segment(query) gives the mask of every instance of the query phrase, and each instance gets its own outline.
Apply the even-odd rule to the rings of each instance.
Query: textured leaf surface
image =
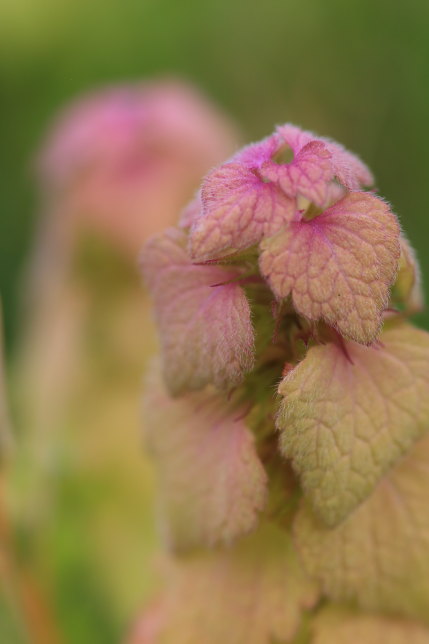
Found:
[[[391,470],[380,483],[373,495],[337,528],[330,530],[322,525],[307,506],[303,506],[296,519],[295,535],[306,569],[322,583],[325,593],[336,599],[355,599],[364,608],[385,610],[429,621],[429,438],[426,436],[414,445],[410,453]]]
[[[315,619],[312,626],[313,636],[311,644],[427,644],[429,640],[429,630],[424,626],[416,622],[393,617],[369,614],[360,614],[350,610],[333,607],[322,610]]]
[[[295,470],[299,473],[304,490],[318,516],[331,526],[344,519],[360,502],[368,496],[383,475],[429,427],[429,334],[407,325],[400,325],[383,332],[381,347],[364,347],[355,343],[345,344],[349,359],[336,344],[312,347],[306,357],[280,384],[279,393],[284,397],[277,420],[281,435],[280,448],[285,456],[292,459]]]
[[[322,142],[331,156],[331,160],[332,172],[342,184],[351,190],[358,190],[362,187],[371,186],[374,182],[373,176],[367,166],[354,154],[345,149],[341,144],[320,136],[308,131],[304,131],[294,125],[286,124],[277,128],[278,135],[291,147],[296,157],[309,142],[315,141]]]
[[[254,338],[249,305],[243,290],[238,283],[222,284],[227,281],[239,277],[237,272],[217,266],[194,266],[185,251],[186,235],[179,230],[169,229],[164,235],[154,238],[146,245],[141,262],[144,275],[154,300],[155,308],[162,345],[164,376],[171,393],[178,394],[186,390],[199,389],[211,382],[220,388],[229,388],[239,383],[244,373],[252,368]]]
[[[179,226],[182,228],[190,228],[196,219],[200,216],[202,208],[201,196],[199,191],[195,196],[185,207],[182,211],[181,215],[179,219]]]
[[[265,183],[253,170],[240,163],[228,163],[216,169],[208,175],[202,187],[203,215],[196,220],[191,236],[191,253],[194,259],[201,260],[213,258],[229,250],[243,249],[260,241],[263,236],[274,234],[294,216],[296,202],[288,197],[273,183]]]
[[[317,599],[318,593],[314,583],[306,578],[299,564],[289,538],[285,533],[271,526],[264,526],[255,533],[237,543],[233,548],[194,555],[176,563],[168,578],[169,591],[164,604],[166,625],[155,644],[269,644],[273,641],[290,641],[299,626],[302,611],[312,607]],[[137,639],[133,644],[144,644]]]
[[[263,177],[277,183],[289,197],[295,198],[299,193],[320,207],[324,206],[328,198],[330,182],[333,177],[333,172],[330,153],[321,141],[309,141],[298,153],[291,163],[285,164],[279,164],[272,162],[267,162],[261,169]]]
[[[255,143],[251,143],[238,151],[231,159],[232,162],[240,163],[250,169],[260,169],[266,161],[273,158],[280,150],[283,144],[281,137],[276,133],[275,133]]]
[[[348,195],[314,219],[292,222],[286,230],[263,242],[260,260],[261,271],[268,280],[273,292],[281,299],[291,294],[296,310],[311,320],[323,319],[329,324],[337,328],[344,337],[366,344],[374,340],[380,328],[383,310],[388,304],[389,289],[395,278],[400,254],[399,237],[399,226],[395,217],[384,202],[371,194],[356,192]]]
[[[267,477],[255,449],[253,435],[240,417],[243,410],[226,402],[224,397],[210,391],[191,393],[179,399],[171,399],[155,379],[147,389],[145,404],[146,439],[157,469],[164,516],[167,541],[176,547],[183,549],[202,544],[211,545],[220,541],[227,543],[254,528],[257,522],[259,512],[265,504],[267,493]]]

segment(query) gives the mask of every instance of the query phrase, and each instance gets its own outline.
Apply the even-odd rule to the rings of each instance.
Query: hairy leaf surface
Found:
[[[244,249],[260,241],[263,236],[272,235],[292,219],[295,212],[295,201],[287,196],[273,183],[264,183],[254,170],[239,163],[228,163],[212,171],[204,181],[202,189],[203,213],[195,222],[191,235],[191,256],[200,261],[213,258],[230,250]]]
[[[238,536],[248,532],[256,526],[259,513],[265,505],[267,494],[267,476],[256,452],[253,435],[240,417],[243,410],[227,402],[225,398],[212,391],[190,393],[178,399],[172,399],[164,391],[161,383],[152,375],[152,381],[147,388],[145,402],[145,420],[147,445],[152,453],[158,475],[165,534],[168,542],[178,549],[185,549],[200,545],[211,545],[218,542],[230,542]]]
[[[372,174],[366,165],[354,154],[345,149],[342,145],[336,142],[308,131],[304,131],[294,125],[286,124],[277,128],[278,136],[290,146],[296,157],[304,147],[313,141],[322,142],[331,157],[332,172],[342,184],[351,190],[358,190],[366,186],[370,186],[375,182]]]
[[[345,351],[334,343],[312,347],[305,358],[280,384],[279,391],[283,398],[277,421],[281,434],[280,447],[283,454],[292,460],[293,466],[300,476],[304,491],[316,513],[327,524],[334,525],[341,521],[369,495],[383,475],[429,427],[429,334],[405,324],[400,324],[384,332],[381,337],[382,346],[366,347],[353,343],[346,343]]]
[[[310,141],[301,149],[293,160],[287,164],[278,164],[272,161],[266,162],[261,169],[262,176],[267,179],[278,184],[289,197],[294,198],[299,194],[305,197],[318,206],[324,206],[328,198],[333,172],[330,153],[321,141]]]
[[[414,445],[410,453],[385,476],[373,494],[349,517],[333,531],[322,525],[307,505],[303,506],[296,519],[295,535],[306,569],[322,583],[325,593],[335,599],[354,599],[364,608],[389,611],[429,621],[429,506],[428,502],[429,482],[429,437],[426,436]]]
[[[252,369],[254,337],[249,305],[243,290],[237,282],[225,283],[240,277],[239,272],[217,266],[193,265],[185,250],[186,236],[181,230],[169,229],[164,234],[149,241],[145,248],[141,262],[143,271],[154,301],[157,320],[161,338],[164,377],[171,393],[176,395],[188,390],[199,389],[211,383],[220,388],[231,388],[240,382],[245,372]]]
[[[338,330],[345,338],[366,344],[371,343],[378,334],[382,321],[382,312],[388,306],[389,289],[396,276],[400,252],[398,222],[385,203],[376,197],[366,193],[356,192],[349,194],[314,219],[292,222],[287,229],[263,242],[260,263],[261,270],[277,297],[285,298],[291,293],[294,305],[298,312],[311,320],[323,319]]]

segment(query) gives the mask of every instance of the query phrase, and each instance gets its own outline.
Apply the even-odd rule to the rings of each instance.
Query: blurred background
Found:
[[[80,247],[73,275],[92,275],[92,296],[87,299],[86,320],[95,320],[85,336],[92,358],[80,366],[60,411],[42,422],[52,427],[42,440],[23,411],[25,397],[19,388],[31,368],[22,366],[22,336],[26,334],[22,293],[44,206],[34,175],[35,157],[58,111],[81,95],[110,85],[151,81],[163,76],[183,79],[198,88],[230,122],[231,147],[269,134],[275,124],[289,121],[335,139],[360,155],[375,173],[378,191],[392,204],[420,260],[424,284],[429,281],[429,219],[426,202],[429,173],[429,4],[424,0],[397,2],[365,0],[265,0],[263,6],[243,0],[120,0],[62,0],[0,0],[0,96],[1,166],[0,273],[7,362],[11,375],[12,414],[20,456],[18,466],[13,468],[14,490],[8,493],[14,555],[20,563],[13,576],[30,614],[35,614],[41,640],[104,644],[120,641],[128,625],[157,584],[152,562],[156,543],[150,469],[140,451],[138,412],[141,372],[156,343],[147,318],[148,312],[133,263],[109,244],[88,238]],[[0,642],[29,641],[13,600],[6,599],[0,614]],[[124,299],[131,305],[123,307],[130,319],[113,322],[127,338],[128,359],[124,359],[120,342],[113,357],[105,348],[112,345],[101,321],[112,320]],[[61,398],[46,385],[43,394],[56,405]],[[420,326],[429,329],[429,315],[426,311],[415,319]],[[101,294],[108,289],[121,294],[106,301]],[[190,197],[198,182],[195,176],[187,187]],[[114,391],[116,396],[114,410],[106,404]],[[70,320],[68,308],[63,319]]]

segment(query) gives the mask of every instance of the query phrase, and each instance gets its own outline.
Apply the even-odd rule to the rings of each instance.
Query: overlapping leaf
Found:
[[[156,372],[146,394],[144,419],[148,446],[152,453],[159,478],[158,485],[161,495],[167,540],[177,548],[184,549],[203,544],[210,545],[219,542],[229,543],[235,538],[253,529],[257,522],[259,513],[265,504],[267,493],[267,477],[257,454],[252,434],[241,417],[243,410],[226,402],[223,397],[211,391],[190,393],[178,399],[169,398],[156,378]]]
[[[396,617],[390,617],[374,614],[366,614],[334,606],[323,609],[317,616],[312,625],[312,635],[311,644],[427,644],[429,640],[429,629],[420,623]]]
[[[202,207],[201,198],[200,192],[198,192],[190,202],[186,206],[183,210],[180,217],[179,222],[179,226],[182,228],[190,228],[196,219],[200,216]]]
[[[280,384],[279,391],[283,398],[277,421],[281,434],[280,446],[284,455],[292,459],[295,470],[299,473],[304,490],[318,516],[329,525],[335,525],[343,519],[370,494],[381,477],[429,427],[429,333],[402,324],[385,331],[381,337],[382,345],[378,347],[364,347],[355,343],[347,343],[345,349],[348,355],[336,344],[321,345],[311,348],[306,357]]]
[[[175,395],[187,390],[199,389],[211,382],[220,388],[230,388],[238,383],[253,364],[253,333],[249,305],[243,290],[237,282],[224,283],[239,278],[237,271],[226,269],[219,266],[205,266],[193,265],[185,250],[186,236],[181,230],[169,229],[164,235],[154,238],[146,245],[142,259],[142,269],[153,298],[162,344],[164,376],[170,391]]]
[[[344,337],[366,344],[371,343],[378,334],[382,319],[382,312],[388,303],[389,289],[396,275],[400,252],[398,223],[386,204],[375,196],[365,193],[356,192],[349,194],[314,219],[292,222],[286,230],[263,242],[260,263],[261,270],[277,297],[284,298],[291,294],[296,310],[310,320],[322,319],[339,330]]]
[[[332,173],[344,186],[351,190],[360,190],[362,187],[371,186],[374,182],[372,174],[366,165],[354,154],[345,149],[341,144],[319,136],[311,132],[305,131],[291,124],[286,124],[277,128],[277,132],[280,138],[288,144],[293,151],[296,157],[304,147],[314,140],[322,143],[330,154],[331,161]]]
[[[300,567],[288,536],[282,531],[271,526],[264,526],[252,535],[242,540],[232,548],[198,554],[174,563],[168,578],[168,589],[164,604],[164,624],[153,644],[269,644],[273,641],[288,642],[294,635],[300,623],[302,612],[312,607],[317,599],[318,591],[314,583],[308,580]],[[145,644],[136,638],[132,644]]]
[[[205,180],[202,187],[203,214],[195,222],[191,237],[191,253],[194,258],[200,260],[212,259],[230,250],[243,249],[278,231],[295,218],[297,197],[304,197],[319,207],[325,207],[331,203],[331,195],[335,177],[348,189],[357,190],[372,183],[372,175],[363,163],[355,156],[338,144],[290,125],[279,127],[277,132],[258,143],[249,145],[235,155],[230,161],[211,172]],[[287,163],[281,162],[281,156],[288,146],[293,152],[293,159]]]
[[[334,599],[353,599],[364,608],[396,612],[402,615],[429,621],[429,439],[427,436],[413,446],[409,454],[384,477],[375,491],[358,509],[339,526],[333,530],[323,526],[307,505],[303,506],[296,519],[295,534],[305,568],[322,583],[325,593]]]
[[[310,141],[299,151],[294,159],[289,164],[280,164],[270,161],[262,166],[261,173],[263,177],[278,184],[288,197],[294,198],[299,194],[321,207],[325,205],[328,197],[331,181],[334,175],[331,162],[331,154],[321,141]]]
[[[253,170],[240,163],[232,162],[221,166],[208,175],[202,187],[203,215],[196,220],[191,236],[191,255],[198,260],[209,259],[231,250],[243,249],[260,241],[264,236],[273,234],[293,218],[295,210],[295,201],[290,199],[274,183],[265,183]]]

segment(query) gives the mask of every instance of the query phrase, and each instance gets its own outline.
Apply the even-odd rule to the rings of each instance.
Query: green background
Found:
[[[0,0],[0,274],[8,350],[12,351],[17,332],[20,281],[37,219],[37,197],[32,176],[33,157],[53,116],[66,103],[81,93],[103,85],[173,74],[193,82],[237,121],[247,141],[270,134],[275,124],[290,121],[336,139],[360,155],[376,173],[378,192],[391,202],[421,261],[423,277],[429,282],[429,217],[426,201],[429,172],[429,2],[425,0],[266,0],[262,3],[241,0]],[[85,531],[88,519],[106,496],[106,485],[87,480],[63,466],[57,492],[59,513],[56,517],[57,527],[46,535],[49,562],[59,571],[55,610],[66,634],[65,641],[80,644],[117,643],[121,628],[92,567]],[[423,313],[417,322],[429,329],[429,314]]]
[[[429,3],[424,0],[393,1],[361,0],[266,0],[262,3],[237,0],[0,0],[1,149],[0,187],[1,209],[1,289],[5,310],[7,337],[10,345],[16,325],[16,308],[20,273],[29,247],[37,209],[31,175],[31,158],[50,120],[61,105],[80,93],[106,83],[150,77],[159,74],[175,74],[194,82],[237,120],[248,140],[268,134],[276,123],[290,121],[334,138],[359,153],[375,172],[379,192],[393,204],[405,230],[418,252],[424,276],[429,274],[427,201],[429,129]],[[428,314],[421,316],[419,322],[429,328]]]

